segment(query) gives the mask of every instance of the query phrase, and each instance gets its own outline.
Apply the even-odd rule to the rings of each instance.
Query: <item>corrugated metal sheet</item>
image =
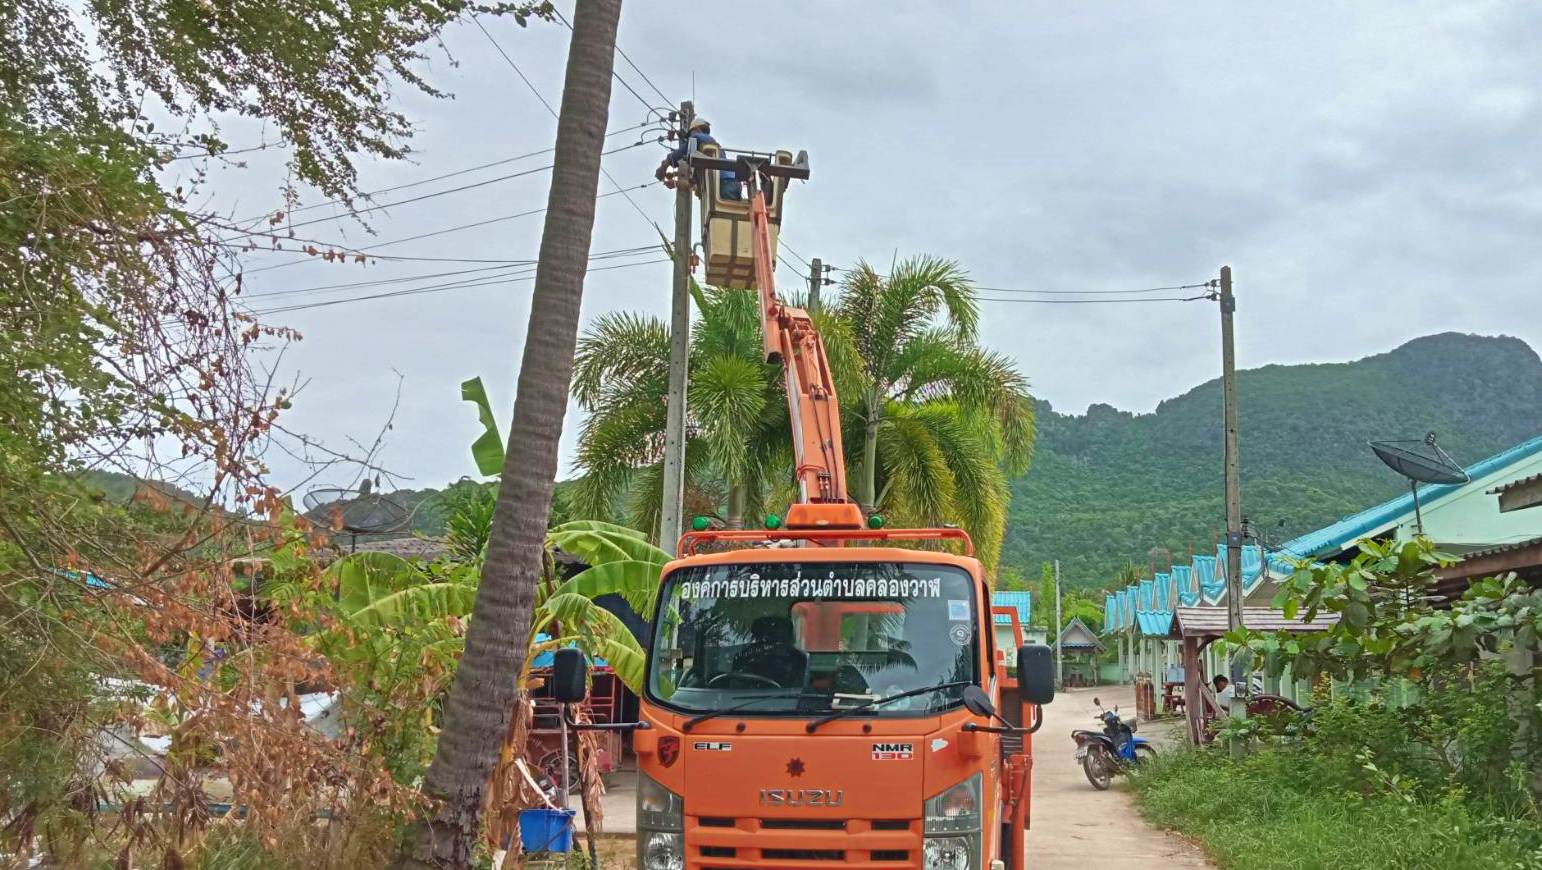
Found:
[[[1031,613],[1031,593],[1027,591],[998,591],[991,594],[991,606],[1012,607],[1017,610],[1020,624],[1025,627],[1029,624]],[[1009,625],[1011,621],[1009,616],[1002,614],[998,614],[993,616],[996,625]]]
[[[1338,552],[1353,543],[1388,527],[1413,513],[1413,498],[1410,492],[1345,518],[1334,524],[1294,539],[1283,546],[1285,552],[1300,558],[1315,558]],[[1507,466],[1542,452],[1542,436],[1538,436],[1465,468],[1469,477],[1476,480],[1501,470]],[[1425,509],[1441,498],[1469,484],[1427,485],[1420,489],[1420,502]]]
[[[1542,480],[1542,473],[1538,473],[1526,477],[1515,480],[1487,490],[1486,494],[1498,495]]]
[[[1313,622],[1307,623],[1300,619],[1287,619],[1282,610],[1260,607],[1245,607],[1243,614],[1244,626],[1250,629],[1263,631],[1286,630],[1298,632],[1312,632],[1325,630],[1338,622],[1338,613],[1319,612]],[[1227,608],[1215,607],[1179,607],[1174,612],[1174,620],[1181,636],[1220,636],[1228,630],[1229,617]]]

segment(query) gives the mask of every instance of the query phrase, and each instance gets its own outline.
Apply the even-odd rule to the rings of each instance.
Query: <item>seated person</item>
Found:
[[[765,678],[784,688],[802,688],[808,661],[807,654],[795,647],[792,621],[784,616],[761,616],[751,624],[751,641],[734,657],[732,670]]]

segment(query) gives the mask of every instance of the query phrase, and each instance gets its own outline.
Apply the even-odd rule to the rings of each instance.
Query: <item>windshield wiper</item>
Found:
[[[836,711],[817,719],[811,721],[805,726],[807,733],[814,733],[821,725],[852,714],[894,701],[935,691],[972,685],[973,681],[966,680],[941,683],[917,688],[874,699],[855,706]]]
[[[714,718],[733,714],[754,706],[763,700],[793,698],[797,698],[810,693],[804,690],[754,696],[751,700],[739,705],[706,712],[685,721],[682,726],[682,731],[688,731],[696,725]]]

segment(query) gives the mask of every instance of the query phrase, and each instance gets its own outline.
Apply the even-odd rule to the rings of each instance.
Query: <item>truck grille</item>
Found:
[[[689,817],[686,828],[687,866],[704,870],[739,870],[743,868],[810,868],[839,866],[842,870],[894,868],[911,863],[921,852],[921,827],[918,819],[866,819]]]

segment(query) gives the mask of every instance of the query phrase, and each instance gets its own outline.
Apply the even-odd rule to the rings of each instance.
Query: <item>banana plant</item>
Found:
[[[550,569],[537,594],[525,678],[532,658],[548,650],[573,644],[590,656],[606,659],[629,689],[641,690],[644,665],[643,649],[617,616],[595,603],[595,599],[615,593],[644,618],[650,620],[656,603],[658,577],[669,556],[630,529],[594,521],[579,521],[555,527],[547,538],[548,553],[561,549],[583,560],[589,567],[563,582]],[[337,624],[322,634],[321,647],[331,655],[372,652],[390,654],[376,642],[411,632],[436,653],[459,654],[463,640],[463,630],[474,604],[479,573],[473,566],[442,563],[421,567],[389,553],[369,552],[348,555],[330,568],[337,590]],[[548,635],[538,643],[537,635]]]

